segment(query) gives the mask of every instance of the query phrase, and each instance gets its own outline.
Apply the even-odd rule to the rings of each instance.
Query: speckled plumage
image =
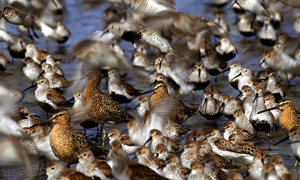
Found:
[[[70,125],[70,115],[68,111],[62,111],[53,115],[51,119],[55,124],[52,129],[50,135],[50,144],[53,151],[56,156],[61,160],[69,164],[76,162],[78,159],[79,151],[86,148],[90,149],[94,154],[96,157],[100,157],[105,158],[108,152],[108,151],[103,148],[99,148],[95,145],[84,135],[78,130],[74,128]]]

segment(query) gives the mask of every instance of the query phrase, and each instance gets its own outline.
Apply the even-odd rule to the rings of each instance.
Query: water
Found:
[[[101,30],[103,26],[101,19],[102,12],[111,5],[105,2],[86,3],[83,1],[66,0],[65,2],[67,9],[63,17],[63,21],[73,34],[62,49],[55,42],[49,41],[42,37],[34,42],[39,50],[46,50],[54,54],[54,57],[64,60],[71,47],[82,38],[96,30]],[[175,0],[177,10],[212,19],[214,19],[214,14],[219,10],[224,11],[224,19],[231,25],[231,29],[229,38],[238,48],[238,53],[234,60],[231,60],[228,64],[233,61],[238,61],[244,66],[249,66],[255,74],[260,70],[259,61],[265,48],[261,45],[258,39],[252,38],[244,38],[237,30],[237,24],[233,25],[237,18],[229,5],[222,9],[217,9],[209,5],[210,1],[188,0]],[[261,142],[256,145],[258,148],[267,150],[268,154],[279,156],[283,158],[285,165],[292,169],[293,172],[298,175],[294,167],[295,160],[287,141],[274,147],[273,144],[285,136],[281,131],[276,132],[272,132],[269,143],[271,145],[270,148],[266,142]],[[13,65],[8,66],[7,72],[14,73],[10,76],[0,76],[1,84],[12,84],[17,88],[24,89],[32,84],[23,76],[22,69],[23,64],[21,60],[16,59]],[[216,126],[214,121],[207,120],[200,115],[195,115],[186,121],[184,126],[190,128],[198,128],[202,131],[206,131],[215,128],[223,131],[223,125],[228,118],[222,117],[216,121]],[[287,7],[282,10],[284,13],[284,21],[277,33],[285,32],[292,36],[297,36],[293,31],[292,26],[295,20],[297,11]],[[17,179],[24,176],[26,173],[23,167],[13,165],[9,166],[0,165],[0,174],[3,175],[3,179]],[[45,117],[45,114],[36,103],[34,95],[34,89],[26,92],[24,100],[17,106],[12,108],[16,109],[21,106],[27,106],[33,112]],[[235,96],[239,94],[237,90],[235,90],[229,85],[226,75],[219,75],[216,83],[212,77],[210,85],[214,85],[225,94],[229,94]],[[300,89],[298,85],[300,84],[299,78],[290,81],[291,86],[289,89],[288,99],[292,99],[298,108],[300,104],[297,100],[299,95]],[[72,61],[74,62],[62,64],[61,67],[64,70],[66,79],[73,79],[79,66],[79,61]],[[200,103],[203,93],[198,91],[195,96],[195,102],[192,98],[192,95],[181,97],[184,103],[193,108],[197,108]],[[149,90],[149,84],[140,80],[136,80],[130,75],[128,81],[138,89]],[[121,43],[122,47],[126,50],[127,56],[131,55],[133,48],[129,43]],[[83,85],[68,90],[64,95],[68,99],[72,97],[72,93],[76,90],[82,89]],[[0,51],[9,57],[6,47],[6,43],[0,42]],[[8,30],[13,34],[19,34],[14,25],[8,25]],[[92,129],[87,131],[89,137],[94,137],[96,133],[96,129]],[[132,103],[127,106],[132,109],[138,103],[136,98]],[[107,131],[117,127],[114,126],[106,126]],[[126,127],[124,125],[119,128],[126,133]],[[37,172],[38,162],[33,167]],[[106,90],[103,83],[101,89]],[[251,47],[251,49],[246,52],[243,51]],[[46,179],[46,175],[39,178]],[[132,110],[129,110],[130,113],[136,113]]]

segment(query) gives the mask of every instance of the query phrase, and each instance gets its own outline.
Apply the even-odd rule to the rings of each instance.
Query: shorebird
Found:
[[[136,109],[137,107],[137,111],[140,117],[144,119],[146,114],[146,112],[148,112],[150,110],[149,105],[149,101],[148,97],[147,97],[143,95],[141,95],[140,97],[139,95],[138,101],[138,105],[134,108]]]
[[[293,102],[290,100],[282,100],[277,106],[257,112],[258,114],[261,113],[275,109],[280,109],[281,111],[280,117],[279,119],[279,123],[282,130],[286,135],[290,132],[293,127],[300,127],[300,123],[299,118],[300,120],[300,114],[299,112],[295,110],[295,106]]]
[[[106,133],[104,129],[104,124],[120,124],[128,122],[134,118],[130,115],[123,109],[109,96],[103,93],[100,89],[101,76],[101,72],[97,71],[90,71],[86,73],[86,75],[82,77],[88,79],[88,81],[85,87],[83,95],[83,104],[86,108],[88,114],[91,118],[93,120],[100,124],[101,124],[103,131],[103,142],[106,135]]]
[[[45,55],[49,54],[48,52],[44,51],[37,50],[36,46],[33,44],[27,44],[26,47],[25,58],[27,57],[31,57],[37,64],[41,64],[44,60]]]
[[[80,127],[81,125],[84,129],[84,133],[86,136],[86,128],[92,128],[97,127],[97,136],[99,131],[99,130],[98,126],[100,125],[96,122],[91,120],[89,116],[82,115],[86,113],[86,109],[83,105],[83,91],[76,91],[73,93],[73,97],[75,101],[73,106],[71,110],[70,111],[73,117],[80,117]]]
[[[70,125],[70,115],[68,111],[64,110],[55,114],[50,118],[55,124],[50,133],[50,144],[53,151],[56,157],[65,162],[69,164],[75,163],[78,159],[79,152],[83,149],[88,148],[93,152],[96,157],[102,158],[106,158],[108,152],[105,148],[98,147],[92,143],[89,139],[78,130],[74,128]]]
[[[277,82],[275,73],[273,72],[272,72],[268,74],[268,77],[266,83],[266,88],[264,90],[265,93],[269,93],[273,94],[274,98],[275,96],[275,101],[278,102],[284,97],[286,96],[286,91],[285,87],[278,82]]]
[[[281,157],[279,156],[273,156],[270,160],[270,161],[274,166],[276,173],[280,178],[281,179],[287,178],[286,177],[290,179],[294,179],[296,178],[292,171],[287,167],[285,166]]]
[[[235,3],[239,5],[242,9],[249,12],[254,13],[254,20],[256,16],[257,15],[263,15],[269,17],[270,17],[270,13],[269,12],[264,6],[262,1],[256,0],[234,0],[231,5],[235,4]]]
[[[300,32],[300,19],[299,15],[296,19],[296,20],[293,27],[294,30],[299,36]]]
[[[266,160],[266,152],[263,150],[259,150],[261,149],[257,150],[255,154],[254,153],[254,158],[253,162],[249,165],[248,169],[249,177],[252,179],[260,180],[263,176],[263,174],[264,164],[268,161],[264,161]]]
[[[108,75],[109,79],[108,84],[108,91],[111,97],[116,101],[122,103],[129,103],[138,96],[140,95],[140,94],[139,90],[135,89],[133,86],[128,83],[122,81],[121,82],[119,73],[117,69],[112,69],[108,70]]]
[[[238,82],[238,90],[241,91],[242,91],[242,87],[246,85],[252,87],[250,88],[254,89],[254,87],[258,86],[258,82],[256,81],[256,77],[252,74],[251,69],[248,67],[243,67],[242,69],[241,67],[240,73],[235,76],[232,80],[236,78],[237,77],[241,76],[241,77]]]
[[[194,91],[196,90],[200,90],[204,89],[209,85],[210,81],[210,76],[208,72],[206,71],[205,67],[204,67],[202,62],[197,62],[194,68],[188,77],[188,83],[193,85],[193,98],[194,96]]]
[[[190,172],[190,169],[183,166],[181,164],[179,157],[178,157],[174,154],[170,154],[166,159],[165,161],[166,163],[165,167],[163,169],[163,173],[165,177],[169,179],[173,179],[182,180],[187,179],[188,176]]]
[[[172,139],[176,142],[180,142],[183,138],[183,135],[187,133],[188,130],[182,127],[178,124],[171,121],[170,118],[170,114],[174,109],[174,104],[169,102],[168,100],[164,100],[149,109],[145,114],[142,122],[139,121],[135,119],[130,120],[127,124],[127,127],[130,139],[132,140],[132,142],[138,145],[143,145],[149,138],[149,134],[150,130],[155,129],[157,129],[161,131],[163,135],[168,137]]]
[[[58,161],[52,161],[47,164],[46,173],[48,177],[47,180],[65,179],[68,180],[76,179],[87,180],[92,180],[92,178],[90,178],[85,175],[84,174],[73,169],[67,168],[65,168],[65,165]]]
[[[246,130],[247,131],[251,134],[254,135],[255,133],[255,131],[252,125],[242,110],[236,110],[233,114],[233,116],[237,125],[242,129]]]
[[[141,147],[137,149],[136,154],[137,160],[138,158],[138,163],[148,167],[150,168],[158,174],[163,176],[163,173],[161,169],[159,169],[159,167],[165,165],[165,162],[162,160],[154,156],[153,155],[148,147],[144,146],[141,146]]]
[[[256,35],[257,29],[259,29],[255,26],[252,26],[252,25],[248,18],[246,14],[240,14],[239,16],[238,29],[240,33],[241,34],[246,37],[250,37]]]
[[[10,60],[2,53],[0,53],[0,72],[2,72],[6,70],[7,66],[7,64],[11,64]]]
[[[181,124],[182,123],[188,118],[192,116],[194,114],[194,110],[185,105],[184,103],[172,95],[169,94],[168,91],[167,85],[163,82],[157,82],[156,84],[151,91],[153,91],[153,93],[150,97],[149,102],[149,107],[151,108],[156,105],[163,101],[168,101],[171,105],[171,102],[174,106],[174,108],[170,114],[170,118],[173,122]]]
[[[278,104],[278,103],[275,102],[275,97],[271,94],[266,94],[264,97],[265,105],[267,109],[272,108],[279,105]],[[270,111],[274,117],[274,121],[277,123],[279,123],[279,120],[281,112],[279,109],[272,109],[274,110],[270,110]]]
[[[242,101],[238,98],[233,98],[229,95],[223,95],[222,97],[220,109],[219,111],[225,116],[229,118],[232,118],[233,116],[234,111],[239,110],[237,109],[241,109],[241,107]]]
[[[132,55],[132,60],[133,65],[140,67],[143,67],[147,69],[148,68],[153,66],[153,62],[152,64],[151,61],[144,55],[140,52],[135,50]]]
[[[126,153],[122,148],[119,142],[118,141],[114,141],[114,148],[111,149],[108,155],[108,159],[109,159],[108,163],[112,169],[112,173],[114,178],[116,179],[129,180],[150,180],[157,179],[155,180],[166,179],[154,172],[153,170],[146,166],[139,164],[135,161],[131,161]]]
[[[234,44],[230,42],[230,40],[227,37],[221,38],[219,43],[221,43],[215,47],[215,49],[218,55],[222,57],[223,60],[227,61],[233,59],[236,55],[238,51]]]
[[[220,57],[214,52],[212,51],[208,51],[210,52],[206,52],[204,58],[202,58],[202,61],[205,68],[210,75],[215,76],[219,75],[221,73],[226,69],[227,65],[227,63]]]
[[[186,141],[194,141],[199,142],[204,140],[205,138],[204,133],[202,132],[198,129],[195,129],[191,130],[189,135],[187,136]]]
[[[19,35],[17,35],[14,39],[14,41],[9,43],[8,44],[7,49],[9,52],[12,58],[25,58],[26,47],[27,43],[24,41],[23,36]]]
[[[67,79],[63,76],[59,74],[55,71],[51,65],[46,63],[47,64],[43,64],[42,69],[42,73],[41,71],[40,76],[42,76],[48,79],[50,87],[51,88],[56,90],[60,92],[64,92],[64,89],[68,87],[69,85]]]
[[[210,177],[206,175],[205,174],[203,168],[202,162],[200,161],[194,161],[191,165],[191,172],[188,177],[188,180],[202,180],[209,179]]]
[[[89,177],[93,178],[97,177],[104,180],[108,180],[113,178],[112,172],[111,168],[106,162],[96,158],[95,157],[92,151],[88,149],[84,149],[82,150],[81,150],[78,157],[79,161],[77,165],[76,166],[76,170],[84,174]]]
[[[176,91],[176,87],[173,83],[169,82],[168,81],[165,75],[161,73],[156,73],[155,77],[155,81],[151,84],[155,84],[154,85],[159,82],[161,81],[165,83],[166,84],[168,89],[168,93],[171,95],[175,95],[174,96],[178,93]]]
[[[271,46],[273,46],[277,40],[277,36],[276,32],[271,23],[271,20],[268,18],[267,17],[264,21],[264,24],[258,35],[261,43],[264,45]]]
[[[28,132],[31,136],[33,139],[33,141],[41,156],[45,156],[48,160],[59,160],[54,154],[50,145],[50,137],[51,127],[47,126],[38,125],[28,128]]]
[[[56,34],[60,35],[58,36],[60,37],[55,40],[60,44],[63,44],[70,38],[71,34],[70,30],[64,25],[62,21],[58,20],[57,20],[55,24],[55,30]]]
[[[152,153],[155,153],[155,149],[158,144],[162,143],[167,147],[168,151],[173,153],[179,150],[179,147],[173,139],[166,137],[162,135],[161,131],[160,131],[156,129],[152,129],[149,134],[150,135],[149,139],[145,142],[145,146],[149,141],[151,141],[150,145],[150,149]]]
[[[258,114],[258,112],[259,112],[266,109],[266,108],[263,95],[263,90],[259,87],[254,89],[256,96],[255,97],[253,101],[254,102],[250,116],[250,121],[256,131],[263,131],[269,134],[272,129],[273,129],[274,123],[274,117],[270,112],[266,112],[263,114]]]
[[[227,179],[227,177],[228,175],[222,170],[217,167],[216,164],[214,156],[210,154],[206,154],[203,158],[202,162],[203,166],[203,171],[204,169],[205,174],[213,179]]]
[[[226,140],[229,140],[229,137],[234,134],[238,134],[237,135],[241,136],[241,138],[245,141],[255,141],[256,139],[253,135],[246,130],[239,128],[236,122],[232,121],[227,121],[224,125],[224,127],[225,131],[223,135]]]
[[[222,99],[223,94],[222,93],[221,91],[217,90],[216,86],[211,86],[208,88],[208,92],[212,94],[214,99],[215,99],[219,101],[223,100]]]
[[[263,175],[263,179],[271,180],[272,179],[279,179],[281,178],[277,175],[275,167],[272,163],[269,162],[269,163],[264,164]]]
[[[135,154],[137,150],[140,146],[135,145],[131,140],[127,134],[121,134],[121,131],[118,129],[114,129],[110,131],[109,131],[108,135],[109,141],[110,146],[116,140],[120,142],[124,151],[129,155]]]
[[[64,74],[63,70],[59,67],[57,62],[55,60],[51,54],[46,54],[44,57],[44,62],[45,60],[46,64],[50,64],[52,66],[52,70],[58,74],[62,76],[64,76]]]
[[[252,163],[253,159],[253,157],[252,155],[241,152],[241,150],[234,144],[224,139],[219,131],[215,129],[208,131],[206,137],[207,142],[211,145],[213,151],[219,155],[225,158],[229,158],[234,159],[244,164],[248,164]]]
[[[40,74],[42,70],[41,69],[40,65],[35,62],[31,57],[27,57],[23,60],[25,64],[22,69],[24,74],[32,83],[36,81]]]
[[[206,141],[202,141],[198,143],[199,147],[199,154],[204,157],[206,154],[210,154],[214,156],[216,163],[217,167],[225,171],[231,169],[238,169],[239,167],[234,165],[221,156],[213,152],[212,149],[211,145],[207,142]]]
[[[199,147],[197,142],[193,141],[189,141],[185,143],[183,151],[181,155],[180,156],[181,161],[183,166],[189,168],[190,168],[190,166],[192,162],[197,160],[197,155],[199,154],[198,150],[199,152]]]
[[[216,14],[216,18],[213,20],[218,24],[224,29],[229,32],[230,31],[230,27],[228,23],[223,19],[223,13],[221,12],[217,12]]]
[[[200,114],[204,116],[205,118],[210,119],[216,119],[220,117],[221,115],[221,113],[219,112],[221,105],[220,101],[217,100],[213,98],[213,94],[209,93],[210,92],[205,92],[203,96],[203,98],[201,104],[199,106],[199,110]]]
[[[49,82],[46,78],[42,77],[39,77],[37,80],[37,84],[35,84],[31,86],[24,90],[25,91],[37,85],[37,89],[35,91],[35,96],[38,103],[41,108],[47,112],[54,112],[58,107],[59,106],[67,106],[69,105],[67,101],[64,96],[55,90],[50,88],[49,83]]]
[[[239,148],[240,152],[252,155],[254,155],[257,150],[257,148],[251,144],[247,143],[243,140],[242,136],[237,134],[234,134],[230,135],[228,140],[230,140],[228,141],[235,145]]]
[[[161,144],[158,144],[155,148],[155,156],[159,158],[160,159],[165,161],[166,159],[170,154],[166,146],[166,145],[159,143]]]
[[[79,59],[80,60],[92,66],[106,69],[109,68],[117,68],[121,70],[125,69],[128,70],[132,69],[132,66],[127,57],[120,57],[109,45],[104,42],[97,40],[89,38],[85,38],[73,46],[70,56],[69,60]],[[97,51],[94,50],[97,49]]]
[[[35,20],[31,14],[27,12],[22,10],[9,7],[4,7],[2,10],[2,15],[1,13],[0,19],[3,17],[8,22],[15,25],[22,25],[26,27],[28,31],[28,34],[31,39],[33,39],[31,35],[30,36],[30,32],[29,28],[31,29],[33,33],[36,38],[39,38],[37,34],[35,33],[34,29],[39,30],[41,29],[39,25],[35,22]]]
[[[43,119],[39,116],[31,112],[30,111],[28,108],[23,106],[18,109],[18,113],[19,113],[21,119],[18,122],[18,123],[22,128],[26,127],[30,127],[38,123],[43,121]]]

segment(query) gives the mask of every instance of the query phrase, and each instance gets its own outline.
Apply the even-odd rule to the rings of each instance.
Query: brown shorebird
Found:
[[[15,25],[22,25],[26,27],[28,31],[28,34],[31,39],[33,39],[31,35],[30,36],[30,32],[29,28],[33,30],[32,31],[35,37],[38,38],[39,38],[37,34],[35,33],[34,29],[40,30],[41,29],[39,25],[35,22],[35,20],[31,14],[27,12],[22,10],[9,7],[4,7],[2,10],[2,15],[1,13],[0,19],[3,17],[8,22]]]
[[[74,128],[70,125],[70,115],[68,111],[64,110],[53,115],[51,119],[55,124],[52,129],[50,133],[50,144],[53,151],[56,157],[65,162],[69,164],[74,163],[78,160],[78,156],[80,151],[86,148],[92,151],[96,157],[102,158],[106,158],[108,151],[103,148],[99,148],[95,145],[83,134],[78,130]]]
[[[89,80],[88,81],[85,87],[83,95],[83,105],[86,106],[88,115],[92,118],[91,119],[101,124],[103,131],[103,139],[105,138],[106,134],[105,130],[104,129],[104,124],[120,124],[128,122],[132,119],[135,119],[123,109],[109,96],[103,93],[100,89],[101,76],[101,72],[99,71],[90,71],[82,78],[86,78]]]
[[[295,108],[293,101],[289,100],[282,100],[277,106],[257,112],[259,113],[257,114],[261,113],[275,109],[280,109],[281,111],[280,117],[279,119],[279,123],[282,130],[286,135],[290,132],[293,127],[300,127],[300,115],[299,111],[296,111]]]
[[[163,101],[167,101],[170,103],[174,104],[174,108],[170,116],[171,121],[175,122],[176,123],[182,123],[188,118],[194,114],[195,110],[192,109],[185,105],[184,103],[168,93],[168,89],[166,84],[163,82],[157,82],[153,89],[150,91],[153,91],[153,93],[150,97],[149,102],[149,107],[151,108],[157,104],[158,104]]]

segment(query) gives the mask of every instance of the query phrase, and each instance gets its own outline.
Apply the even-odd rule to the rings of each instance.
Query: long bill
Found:
[[[37,86],[36,82],[35,84],[34,84],[23,90],[23,92],[24,92],[32,88]]]
[[[258,114],[269,111],[280,108],[277,106],[270,108],[257,112],[257,114]]]
[[[275,146],[289,139],[289,136],[286,137],[274,144],[274,146]]]
[[[237,74],[234,78],[233,76],[232,80],[233,80],[238,77],[242,75],[242,73]]]
[[[151,135],[148,140],[144,143],[144,147],[149,141],[153,140],[152,139]]]

